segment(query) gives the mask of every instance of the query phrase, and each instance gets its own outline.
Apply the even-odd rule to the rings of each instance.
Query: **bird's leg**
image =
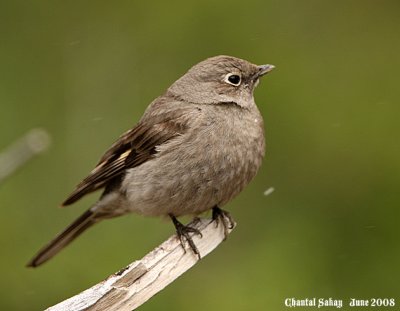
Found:
[[[223,226],[224,232],[224,240],[227,238],[228,234],[228,230],[230,230],[234,228],[234,221],[229,212],[226,211],[221,209],[217,206],[212,207],[212,221],[216,221],[216,227],[221,222]]]
[[[198,256],[199,260],[201,257],[200,253],[192,239],[192,238],[189,233],[193,233],[202,237],[202,233],[197,229],[192,227],[183,225],[181,222],[179,222],[175,216],[171,214],[169,214],[170,217],[176,229],[177,234],[181,244],[181,245],[186,253],[185,244],[184,246],[185,240],[185,238],[194,254]]]

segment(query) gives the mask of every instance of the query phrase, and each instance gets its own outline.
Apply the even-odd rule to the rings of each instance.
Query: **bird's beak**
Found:
[[[265,64],[267,65],[262,65],[258,66],[259,71],[257,72],[256,77],[257,78],[264,76],[266,74],[271,71],[275,68],[275,66],[270,64]]]
[[[274,69],[275,67],[276,66],[272,65],[266,64],[268,65],[262,65],[258,66],[258,70],[259,70],[257,74],[257,78],[261,77]]]

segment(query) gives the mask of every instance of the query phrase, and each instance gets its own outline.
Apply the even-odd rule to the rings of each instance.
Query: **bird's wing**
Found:
[[[124,133],[110,148],[102,157],[97,165],[86,178],[82,180],[62,204],[62,206],[70,205],[89,193],[104,187],[115,178],[124,174],[125,170],[139,165],[151,159],[156,153],[156,147],[159,146],[177,136],[184,134],[188,127],[187,120],[187,109],[181,109],[143,119],[132,129]]]

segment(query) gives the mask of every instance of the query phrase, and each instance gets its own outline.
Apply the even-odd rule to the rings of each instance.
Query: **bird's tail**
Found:
[[[63,231],[60,233],[51,241],[40,250],[35,257],[31,259],[27,265],[29,267],[37,267],[45,262],[50,259],[82,233],[87,229],[97,222],[99,219],[95,217],[95,213],[89,209],[78,218]]]

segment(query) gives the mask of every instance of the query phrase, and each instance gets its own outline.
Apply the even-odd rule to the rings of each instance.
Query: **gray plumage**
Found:
[[[253,98],[253,90],[257,85],[260,77],[275,68],[271,65],[258,66],[243,60],[228,56],[216,56],[199,63],[193,67],[170,87],[166,92],[151,103],[136,126],[121,136],[104,155],[94,170],[79,184],[74,192],[64,201],[63,205],[72,204],[86,194],[104,187],[104,193],[94,205],[46,246],[29,262],[28,266],[35,267],[48,260],[90,226],[103,219],[110,218],[133,212],[148,216],[170,216],[176,222],[175,218],[184,215],[196,215],[213,208],[218,209],[240,193],[256,174],[261,164],[265,149],[263,120]]]

